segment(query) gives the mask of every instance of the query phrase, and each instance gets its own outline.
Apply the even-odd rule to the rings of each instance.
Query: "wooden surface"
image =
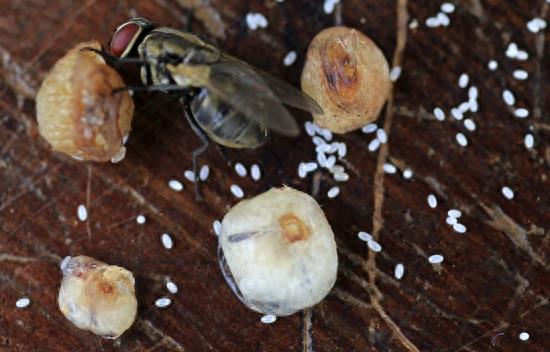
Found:
[[[212,147],[203,159],[211,168],[211,176],[203,187],[206,202],[196,203],[191,185],[182,175],[191,165],[190,151],[200,144],[182,117],[178,105],[159,95],[136,94],[137,111],[125,161],[117,165],[82,163],[52,152],[37,133],[33,100],[40,82],[53,63],[77,42],[95,38],[106,44],[114,27],[127,18],[138,14],[181,29],[191,17],[190,29],[238,56],[297,85],[307,45],[316,33],[340,20],[338,14],[324,15],[321,1],[295,0],[277,1],[183,1],[0,1],[0,351],[537,351],[550,350],[549,268],[550,229],[549,60],[549,30],[533,35],[525,26],[535,15],[547,18],[549,4],[542,0],[460,0],[449,27],[427,28],[424,21],[438,12],[441,1],[344,0],[340,15],[343,24],[360,29],[377,42],[390,62],[402,65],[404,71],[394,88],[392,104],[377,122],[385,126],[390,141],[374,153],[366,149],[373,136],[357,132],[335,138],[347,143],[350,178],[336,199],[328,199],[325,192],[336,183],[323,171],[318,199],[335,233],[339,251],[339,276],[331,294],[311,311],[280,319],[272,325],[261,324],[259,315],[245,308],[233,295],[220,274],[216,254],[217,240],[211,226],[237,201],[228,190],[236,182],[251,196],[283,183],[310,192],[313,177],[298,179],[297,164],[315,158],[314,146],[305,132],[296,141],[275,137],[264,148],[253,151],[230,151],[231,158],[249,165],[258,161],[264,173],[259,182],[237,176]],[[56,301],[61,275],[58,264],[65,255],[85,254],[130,269],[136,277],[140,313],[134,326],[118,341],[105,340],[74,327],[58,310]],[[473,133],[448,115],[468,94],[456,84],[463,71],[479,89],[479,112],[467,114],[478,126]],[[530,110],[528,119],[516,119],[500,98],[504,87],[515,91],[517,105]],[[168,277],[180,287],[168,309],[155,308],[154,299],[168,294],[163,284]],[[448,208],[462,209],[466,233],[460,235],[444,222]],[[244,17],[250,11],[263,13],[270,23],[266,29],[248,30]],[[377,255],[356,237],[360,229],[372,233],[384,249]],[[527,61],[509,60],[504,53],[511,40],[530,53]],[[158,237],[165,232],[172,233],[176,245],[169,251],[162,248]],[[298,61],[288,68],[281,61],[290,49],[298,51]],[[177,194],[166,185],[173,177],[185,183],[185,190]],[[89,217],[85,223],[76,218],[77,205],[87,204]],[[407,268],[403,280],[394,280],[393,269],[399,261]],[[512,70],[521,67],[530,73],[526,81],[513,79]],[[436,121],[431,112],[438,105],[448,113],[444,122]],[[14,303],[23,295],[32,299],[29,308],[17,309]],[[401,170],[395,174],[383,174],[382,164],[391,162]],[[426,257],[437,253],[445,256],[442,265],[431,265]],[[465,133],[469,143],[464,149],[454,140],[457,132]],[[522,142],[526,133],[534,134],[535,146],[528,150]],[[506,199],[500,192],[507,185],[516,192],[513,200]],[[440,202],[434,210],[425,201],[432,192]],[[486,69],[491,58],[500,63],[496,72]],[[415,173],[409,181],[400,174],[407,167]],[[419,28],[397,27],[418,19]],[[522,330],[531,334],[527,342],[517,338]],[[141,226],[134,219],[141,213],[148,218]],[[189,8],[204,5],[189,18]],[[294,113],[303,124],[308,114]]]

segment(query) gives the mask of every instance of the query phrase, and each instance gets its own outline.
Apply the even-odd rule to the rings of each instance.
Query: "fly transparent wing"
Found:
[[[167,68],[178,85],[201,87],[207,88],[210,93],[234,108],[248,118],[268,127],[277,133],[288,136],[295,136],[299,135],[300,130],[296,122],[272,90],[252,67],[238,60],[229,59],[203,65],[169,64]]]
[[[291,85],[279,79],[264,71],[256,69],[256,71],[272,90],[273,92],[282,103],[309,112],[320,115],[324,114],[323,110],[315,100],[308,95],[302,92]]]
[[[295,120],[283,106],[278,98],[271,89],[257,73],[247,65],[239,62],[225,61],[209,65],[210,72],[206,84],[206,88],[213,94],[233,107],[247,117],[265,125],[277,133],[288,136],[295,136],[299,135],[299,128]]]
[[[232,56],[224,54],[224,59],[230,62],[233,62],[237,65],[242,65],[256,72],[265,82],[271,89],[275,95],[282,103],[302,110],[321,115],[324,113],[323,110],[315,100],[295,87],[283,81],[264,71],[254,67]]]

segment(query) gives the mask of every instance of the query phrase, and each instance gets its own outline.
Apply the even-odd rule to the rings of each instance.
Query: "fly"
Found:
[[[299,135],[299,127],[283,104],[321,115],[324,111],[312,98],[286,83],[236,58],[224,53],[191,33],[171,28],[158,26],[143,18],[134,18],[120,25],[112,36],[110,44],[110,54],[99,52],[106,60],[116,63],[133,62],[141,64],[141,79],[144,87],[125,87],[121,89],[139,89],[181,93],[179,100],[183,103],[185,117],[193,130],[202,141],[202,145],[192,152],[194,174],[198,175],[198,158],[206,149],[210,141],[232,148],[256,148],[267,140],[270,129],[281,135],[292,137]],[[195,189],[197,199],[202,199],[197,179]]]

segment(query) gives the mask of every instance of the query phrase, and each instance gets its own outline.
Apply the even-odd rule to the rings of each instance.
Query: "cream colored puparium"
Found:
[[[125,150],[123,141],[130,131],[134,108],[132,99],[127,91],[113,94],[113,90],[125,86],[121,76],[96,53],[81,49],[88,48],[100,50],[101,46],[97,40],[78,44],[68,51],[66,55],[59,59],[43,81],[36,98],[36,108],[39,133],[46,139],[53,149],[78,159],[104,162],[110,160],[114,162],[123,157]]]
[[[301,78],[302,90],[316,100],[323,109],[324,114],[314,114],[314,120],[318,125],[335,133],[346,133],[357,129],[372,121],[376,120],[384,104],[388,98],[391,87],[388,64],[383,53],[371,39],[357,30],[340,26],[325,29],[316,35],[309,46]]]
[[[68,257],[64,260],[61,267],[63,276],[58,298],[58,302],[61,312],[74,324],[81,329],[89,330],[98,335],[113,339],[118,337],[131,326],[134,321],[137,310],[137,302],[134,289],[135,280],[131,272],[121,267],[109,265],[86,256],[78,256],[72,258]]]
[[[314,305],[326,296],[335,283],[338,264],[336,246],[332,230],[321,208],[313,198],[306,194],[288,187],[272,189],[251,199],[242,201],[232,208],[223,219],[220,237],[221,245],[228,266],[242,296],[241,300],[250,308],[265,314],[284,316]]]

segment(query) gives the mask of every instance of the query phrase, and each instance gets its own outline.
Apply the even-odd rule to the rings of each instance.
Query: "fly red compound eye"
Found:
[[[113,55],[120,58],[125,57],[131,50],[134,44],[142,29],[142,28],[139,24],[132,22],[128,22],[117,29],[112,38],[110,45],[110,50]]]

